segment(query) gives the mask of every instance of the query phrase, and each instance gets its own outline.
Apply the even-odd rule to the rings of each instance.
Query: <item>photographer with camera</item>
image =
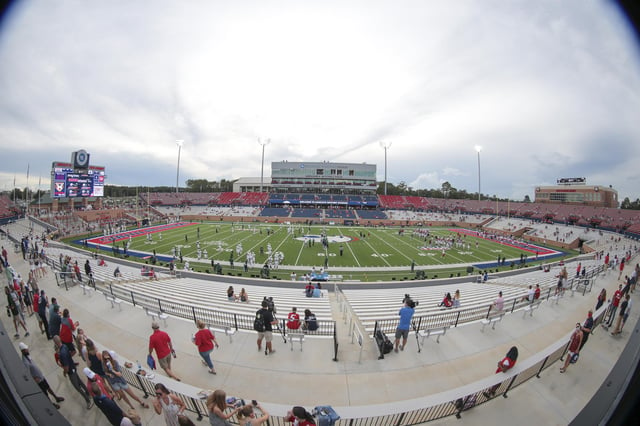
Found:
[[[262,308],[256,312],[256,317],[254,321],[254,330],[258,332],[257,346],[260,352],[262,349],[262,340],[266,339],[265,350],[265,355],[275,353],[275,349],[272,349],[273,330],[272,326],[277,325],[277,321],[274,316],[275,308],[272,299],[270,301],[265,297],[262,303]]]
[[[404,350],[407,342],[409,332],[411,325],[411,321],[415,311],[415,307],[418,304],[411,299],[409,294],[405,294],[403,301],[404,305],[399,311],[400,320],[397,328],[395,334],[395,348],[394,350],[397,354],[400,340],[401,336],[403,340],[402,345],[399,350]]]

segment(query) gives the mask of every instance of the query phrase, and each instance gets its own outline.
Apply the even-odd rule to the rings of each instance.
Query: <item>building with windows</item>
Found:
[[[283,161],[271,163],[271,178],[270,187],[272,192],[281,193],[312,193],[343,194],[347,195],[351,194],[374,195],[377,189],[376,172],[376,165],[363,163],[304,162],[296,162]]]
[[[599,207],[618,208],[618,192],[611,187],[592,185],[587,185],[586,178],[562,178],[557,180],[557,185],[553,186],[540,186],[535,188],[535,203],[541,203],[564,204],[577,205],[585,205]]]

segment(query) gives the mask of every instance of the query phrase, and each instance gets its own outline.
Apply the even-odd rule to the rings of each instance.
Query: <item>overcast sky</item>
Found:
[[[30,187],[48,187],[51,161],[69,161],[72,150],[87,149],[93,164],[107,166],[108,184],[175,186],[178,150],[175,139],[184,139],[180,165],[181,184],[191,177],[213,180],[260,176],[261,157],[260,140],[272,140],[265,150],[265,176],[269,176],[271,161],[331,161],[376,163],[380,181],[384,179],[384,152],[379,142],[392,143],[388,151],[388,180],[395,185],[402,181],[414,188],[439,188],[444,181],[470,192],[478,191],[478,159],[475,146],[480,145],[482,193],[520,200],[534,193],[535,185],[552,184],[559,177],[586,177],[588,184],[613,186],[623,199],[640,197],[640,65],[638,44],[624,16],[609,1],[558,0],[522,1],[390,1],[257,1],[29,0],[16,3],[4,17],[0,29],[0,190],[26,184],[26,169],[30,164]]]

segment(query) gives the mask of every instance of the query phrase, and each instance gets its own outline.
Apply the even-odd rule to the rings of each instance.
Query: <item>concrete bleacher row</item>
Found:
[[[70,256],[72,265],[77,260],[84,281],[86,281],[84,265],[88,259],[94,280],[105,282],[113,282],[132,281],[149,280],[149,277],[142,276],[140,269],[125,265],[121,265],[111,262],[109,258],[105,258],[105,266],[99,266],[98,264],[100,257],[97,259],[90,255],[67,249],[63,247],[50,246],[45,249],[45,254],[50,261],[55,262],[57,268],[59,268],[59,258],[61,253],[63,257]],[[171,278],[168,274],[155,270],[157,279]],[[117,267],[120,269],[121,277],[115,277],[114,272]]]
[[[264,297],[273,297],[278,319],[286,318],[292,307],[296,307],[299,313],[303,318],[305,309],[310,309],[316,316],[318,320],[333,320],[330,303],[328,297],[314,298],[305,297],[303,288],[276,288],[250,285],[234,286],[235,295],[239,295],[241,288],[245,288],[249,298],[249,302],[232,302],[228,300],[227,295],[228,284],[223,282],[207,281],[190,278],[164,280],[160,282],[149,282],[126,283],[116,284],[121,288],[194,306],[198,306],[222,311],[252,315],[261,307],[261,303]]]
[[[522,299],[527,293],[524,288],[497,284],[459,283],[432,287],[408,288],[400,289],[358,290],[342,290],[343,294],[368,335],[372,337],[376,321],[387,320],[397,320],[400,307],[405,294],[410,294],[411,298],[419,304],[415,309],[415,317],[419,316],[449,312],[463,311],[473,306],[482,305],[488,307],[493,304],[501,290],[505,301],[505,309],[510,306],[507,302]],[[461,296],[461,303],[459,308],[446,308],[438,306],[442,301],[446,292],[453,296],[456,290],[460,290]]]
[[[9,218],[17,216],[19,212],[19,208],[12,202],[8,196],[2,195],[0,198],[0,219],[5,218]]]

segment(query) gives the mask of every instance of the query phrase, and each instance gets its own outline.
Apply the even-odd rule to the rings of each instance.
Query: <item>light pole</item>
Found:
[[[482,147],[476,144],[475,149],[477,151],[478,167],[478,201],[482,200],[481,199],[481,186],[480,157],[480,153],[482,149]]]
[[[271,142],[270,139],[267,139],[262,141],[258,138],[258,142],[262,147],[262,153],[261,168],[260,189],[261,194],[263,191],[263,182],[264,162],[264,158],[265,146],[269,144]]]
[[[391,146],[392,142],[388,141],[382,141],[381,140],[380,145],[384,150],[385,154],[385,161],[384,188],[384,195],[387,195],[387,151],[390,146]]]
[[[176,143],[178,147],[178,154],[177,167],[176,186],[176,193],[180,192],[179,191],[179,175],[180,161],[181,149],[184,142],[184,140],[179,139],[181,140],[176,140]]]

